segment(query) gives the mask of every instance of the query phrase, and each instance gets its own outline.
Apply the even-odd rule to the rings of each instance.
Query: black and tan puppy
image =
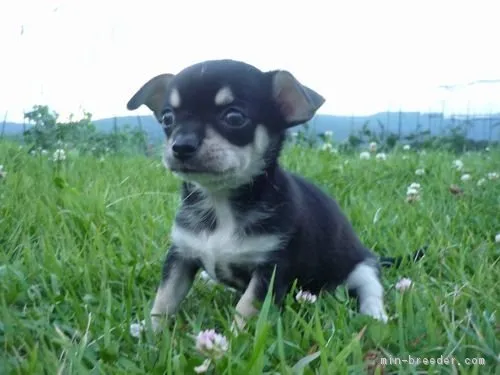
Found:
[[[182,202],[175,219],[171,234],[172,243],[165,260],[162,279],[151,312],[153,327],[158,330],[160,317],[175,313],[189,291],[198,270],[203,269],[213,278],[243,292],[236,306],[238,327],[242,327],[246,320],[258,312],[253,302],[264,300],[274,269],[273,293],[276,301],[281,301],[296,279],[299,287],[316,294],[322,289],[333,290],[342,283],[358,297],[360,312],[386,322],[383,299],[384,291],[380,281],[378,259],[360,241],[336,202],[317,187],[304,179],[283,170],[278,163],[287,128],[304,123],[311,119],[325,101],[322,96],[302,84],[288,71],[263,72],[248,64],[232,60],[214,60],[195,64],[176,74],[164,74],[150,79],[130,100],[126,108],[133,110],[143,105],[149,107],[164,128],[166,139],[164,165],[182,180]]]

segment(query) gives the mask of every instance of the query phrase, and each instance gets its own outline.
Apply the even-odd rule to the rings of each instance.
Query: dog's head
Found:
[[[126,105],[129,110],[134,110],[144,104],[151,110],[164,129],[167,139],[164,160],[166,167],[183,180],[193,182],[210,189],[233,188],[248,183],[255,177],[263,173],[278,157],[286,129],[310,120],[325,100],[321,95],[303,85],[290,73],[282,70],[263,72],[248,64],[232,60],[212,60],[193,65],[176,74],[162,74],[151,79],[142,86]]]

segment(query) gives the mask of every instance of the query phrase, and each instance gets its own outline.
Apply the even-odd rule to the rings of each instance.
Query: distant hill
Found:
[[[475,140],[500,140],[500,113],[495,115],[480,117],[468,118],[464,116],[446,117],[439,113],[400,112],[388,112],[384,113],[379,113],[369,116],[357,116],[347,117],[343,116],[323,115],[316,116],[310,123],[318,133],[322,133],[327,130],[333,131],[336,140],[341,141],[347,138],[350,134],[359,130],[366,124],[369,129],[378,133],[382,131],[389,133],[401,134],[402,137],[406,136],[419,130],[428,130],[433,135],[443,134],[452,127],[462,124],[467,121],[469,125],[468,127],[467,138]],[[496,128],[493,126],[497,124]]]
[[[500,113],[492,115],[470,117],[462,116],[446,117],[439,113],[400,112],[386,112],[367,116],[345,116],[325,115],[321,114],[314,117],[310,123],[312,131],[322,133],[328,130],[333,131],[335,140],[343,141],[353,132],[358,132],[366,123],[370,130],[377,132],[384,131],[399,134],[403,137],[414,132],[420,127],[421,130],[428,130],[435,135],[441,134],[451,127],[469,121],[467,137],[474,140],[493,140],[500,141]],[[93,120],[98,130],[106,132],[113,131],[115,124],[119,129],[127,125],[132,127],[141,126],[148,135],[151,141],[161,140],[163,136],[163,132],[160,126],[152,116],[125,116],[121,117]],[[4,132],[7,136],[18,135],[23,132],[23,124],[13,123],[5,123]],[[0,124],[0,133],[4,125]]]

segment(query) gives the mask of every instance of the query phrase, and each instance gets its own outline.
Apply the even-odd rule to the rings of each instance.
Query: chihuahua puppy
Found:
[[[232,60],[212,60],[195,64],[175,74],[158,75],[147,82],[136,92],[127,104],[129,111],[146,104],[163,127],[166,137],[163,162],[167,169],[182,180],[181,203],[171,230],[171,245],[166,256],[162,277],[151,312],[152,329],[158,330],[161,317],[175,313],[190,289],[198,270],[203,269],[214,279],[242,292],[236,307],[235,323],[241,329],[247,320],[259,312],[254,302],[263,302],[273,277],[272,291],[276,302],[280,303],[295,281],[303,289],[317,294],[322,290],[332,291],[343,283],[358,299],[360,313],[387,322],[383,299],[384,290],[380,280],[379,260],[360,240],[335,200],[306,179],[286,171],[278,164],[287,128],[309,121],[326,100],[321,95],[300,83],[289,71],[279,70],[264,72],[246,63]]]

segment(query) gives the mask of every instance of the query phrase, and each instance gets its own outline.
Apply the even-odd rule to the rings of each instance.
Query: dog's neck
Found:
[[[182,199],[187,205],[196,203],[200,200],[205,199],[215,202],[227,201],[240,203],[237,205],[242,207],[246,206],[250,207],[264,199],[263,195],[267,194],[271,191],[279,192],[279,188],[276,182],[276,175],[280,173],[281,169],[277,163],[270,164],[259,174],[253,177],[251,181],[235,187],[223,188],[208,188],[189,182],[183,182],[182,189]]]
[[[263,213],[267,213],[273,206],[281,204],[286,194],[281,190],[285,188],[285,173],[279,165],[279,158],[285,136],[278,137],[274,146],[269,148],[264,158],[265,166],[259,173],[244,180],[240,183],[234,180],[227,184],[219,186],[205,186],[187,181],[183,181],[181,193],[182,203],[180,216],[186,218],[185,224],[188,225],[187,221],[191,221],[190,225],[198,228],[197,220],[201,227],[214,229],[213,225],[217,220],[218,214],[229,212],[238,217],[242,224],[251,218],[261,217]]]

